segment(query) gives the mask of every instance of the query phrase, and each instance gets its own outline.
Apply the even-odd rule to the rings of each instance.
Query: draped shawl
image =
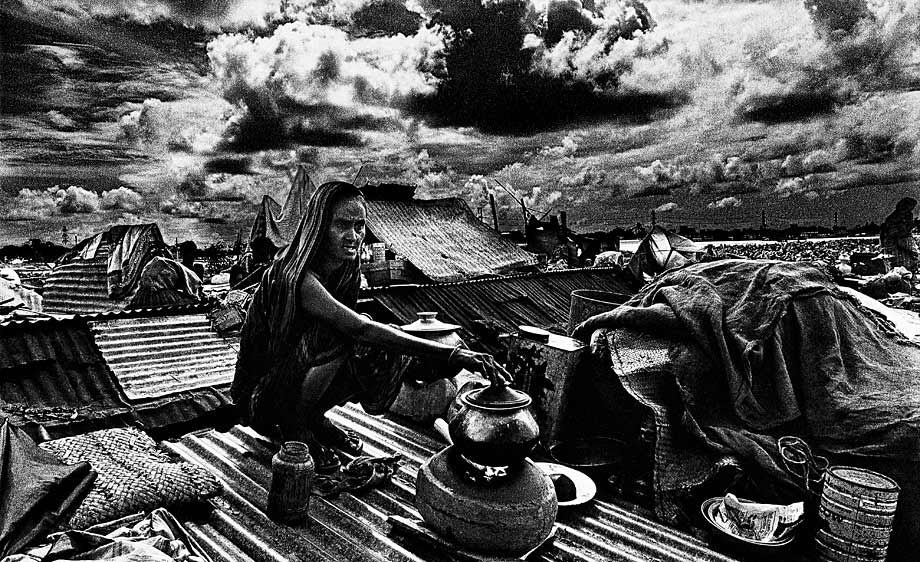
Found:
[[[293,386],[299,382],[310,367],[324,363],[349,352],[352,344],[332,326],[298,312],[299,288],[305,276],[321,258],[326,243],[325,234],[331,222],[335,203],[347,197],[361,195],[357,188],[345,182],[329,182],[320,186],[312,196],[290,243],[266,270],[254,295],[241,332],[240,351],[231,392],[234,401],[240,408],[243,421],[259,431],[271,430],[281,416],[292,414]],[[360,281],[358,256],[341,267],[328,279],[320,280],[333,297],[351,309],[356,305]]]

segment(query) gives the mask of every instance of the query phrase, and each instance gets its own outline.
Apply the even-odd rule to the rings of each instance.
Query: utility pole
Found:
[[[653,209],[651,212],[651,223],[653,227],[656,225],[656,211]]]
[[[839,226],[838,219],[838,211],[835,210],[834,215],[833,229],[836,231],[837,230]]]
[[[496,206],[494,194],[490,192],[489,195],[489,201],[493,219],[493,225],[496,232],[499,232],[499,224],[498,222]]]
[[[760,229],[763,233],[766,229],[766,219],[765,210],[762,209],[761,214],[761,222]]]

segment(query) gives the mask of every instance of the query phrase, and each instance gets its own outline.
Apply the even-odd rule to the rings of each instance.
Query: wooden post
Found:
[[[497,215],[496,205],[494,195],[493,193],[489,193],[490,208],[492,213],[494,229],[498,232],[499,230],[499,225]]]

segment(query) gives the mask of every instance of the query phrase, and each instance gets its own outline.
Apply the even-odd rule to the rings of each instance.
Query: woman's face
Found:
[[[328,257],[336,261],[345,261],[354,260],[359,252],[365,236],[366,210],[362,200],[354,197],[350,197],[339,202],[334,206],[332,218],[326,233],[326,253]]]

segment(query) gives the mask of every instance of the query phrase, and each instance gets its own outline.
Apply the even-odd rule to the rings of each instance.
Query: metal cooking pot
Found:
[[[494,384],[484,388],[477,388],[465,392],[460,396],[461,407],[449,424],[449,433],[457,449],[468,459],[479,464],[489,466],[511,466],[522,462],[539,440],[539,427],[529,408],[532,399],[525,393],[506,386]]]

